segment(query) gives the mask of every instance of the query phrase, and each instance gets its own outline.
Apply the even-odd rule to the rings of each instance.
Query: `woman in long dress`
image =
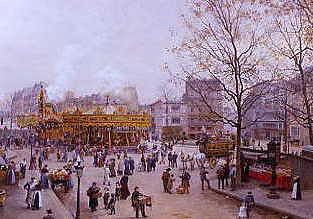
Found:
[[[121,188],[121,198],[122,200],[126,200],[130,194],[128,186],[128,177],[129,176],[125,175],[121,178],[120,182]]]
[[[12,160],[8,167],[7,178],[7,184],[10,185],[15,185],[16,183],[15,165],[15,164]]]
[[[174,186],[175,178],[174,174],[171,174],[169,179],[168,182],[167,188],[169,193],[173,193]]]
[[[48,171],[48,166],[46,165],[42,168],[41,173],[41,180],[42,188],[44,189],[48,189],[49,187],[49,183],[47,173],[48,175],[49,169]]]
[[[105,163],[104,168],[104,180],[103,184],[109,186],[110,186],[110,179],[109,181],[110,173],[110,169],[109,168]]]
[[[124,163],[123,159],[119,158],[118,157],[117,162],[118,163],[117,166],[118,166],[117,173],[119,176],[122,175],[123,175],[124,169]]]
[[[42,202],[41,189],[41,185],[39,184],[37,184],[34,189],[32,200],[32,209],[35,210],[39,210],[42,206]]]
[[[291,196],[292,201],[293,200],[302,200],[302,197],[300,183],[300,178],[298,177],[296,177],[294,181],[293,188]]]

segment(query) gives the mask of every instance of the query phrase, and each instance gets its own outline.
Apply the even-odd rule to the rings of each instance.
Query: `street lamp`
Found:
[[[80,178],[82,177],[83,173],[84,166],[81,166],[81,162],[79,157],[78,156],[77,163],[74,167],[75,167],[75,171],[78,179],[77,196],[77,204],[76,215],[76,219],[79,219],[80,217]]]

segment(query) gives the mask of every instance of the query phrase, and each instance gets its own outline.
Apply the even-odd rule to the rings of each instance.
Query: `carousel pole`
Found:
[[[128,137],[127,132],[125,133],[126,137],[127,144],[128,148],[130,145]]]
[[[109,149],[113,148],[112,147],[111,136],[111,129],[113,128],[109,128],[108,135],[109,145]]]

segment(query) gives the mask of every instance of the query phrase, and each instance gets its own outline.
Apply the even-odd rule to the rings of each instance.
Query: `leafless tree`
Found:
[[[309,134],[310,144],[313,144],[313,116],[312,112],[313,96],[313,91],[312,87],[313,83],[312,76],[312,68],[309,66],[313,57],[313,49],[311,41],[308,37],[308,30],[311,26],[306,17],[306,14],[302,8],[296,7],[292,8],[292,10],[288,10],[288,13],[280,13],[284,8],[275,7],[274,12],[273,27],[270,28],[271,32],[270,37],[270,49],[276,57],[276,61],[280,66],[281,71],[285,73],[286,79],[289,80],[282,89],[285,89],[289,100],[283,102],[292,118],[307,129]],[[276,9],[278,12],[274,13]]]
[[[262,11],[245,0],[193,0],[189,2],[190,4],[192,13],[188,16],[184,15],[183,18],[188,31],[185,38],[180,45],[171,49],[177,56],[179,60],[183,60],[179,66],[179,70],[174,71],[169,67],[165,65],[165,69],[175,78],[184,81],[197,95],[201,99],[201,103],[207,108],[214,120],[223,122],[229,124],[236,129],[236,156],[237,182],[241,182],[241,169],[240,150],[242,139],[242,130],[246,128],[243,124],[243,119],[250,108],[254,106],[257,100],[268,92],[267,88],[272,78],[269,69],[266,69],[266,55],[265,51],[266,35],[260,27],[263,22],[262,17]],[[227,106],[233,110],[225,114],[220,108],[211,105],[211,100],[206,94],[209,89],[217,90],[217,101],[221,102],[221,106]],[[216,81],[218,86],[211,87],[209,83],[202,83],[202,79]],[[200,83],[190,83],[198,79]]]

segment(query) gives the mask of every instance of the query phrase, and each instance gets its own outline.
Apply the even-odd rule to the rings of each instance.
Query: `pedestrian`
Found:
[[[182,182],[182,186],[184,190],[184,194],[185,193],[189,194],[190,192],[190,183],[191,175],[186,171],[188,170],[184,170],[182,176],[181,175]]]
[[[87,195],[89,198],[89,207],[91,210],[93,212],[97,210],[98,202],[98,198],[102,196],[101,195],[100,189],[97,185],[96,182],[93,182],[91,187],[87,190]]]
[[[9,165],[8,164],[8,169],[6,178],[7,182],[7,185],[16,185],[17,181],[16,174],[16,169],[14,161],[11,161]]]
[[[111,197],[108,204],[108,208],[110,211],[109,215],[110,214],[111,215],[115,215],[116,213],[115,209],[115,205],[116,201],[114,193],[113,194],[112,192]]]
[[[171,167],[172,167],[173,158],[172,153],[173,152],[169,152],[168,155],[168,166]]]
[[[44,217],[43,215],[43,219],[54,219],[55,218],[51,209],[46,210],[47,213]]]
[[[177,169],[178,165],[177,163],[178,155],[175,151],[172,157],[172,165],[173,169],[175,166]]]
[[[141,213],[142,217],[148,217],[145,214],[145,204],[139,200],[143,197],[145,196],[137,190],[139,190],[139,187],[136,186],[134,189],[134,192],[132,193],[131,200],[132,206],[135,210],[136,214],[136,218],[139,218],[139,210]]]
[[[207,177],[208,171],[205,170],[205,167],[202,167],[200,170],[200,177],[202,188],[203,191],[204,189],[204,182],[206,182],[209,190],[210,188],[210,183],[208,178]]]
[[[110,191],[108,187],[106,186],[105,185],[103,192],[104,190],[103,194],[103,198],[104,208],[107,209],[108,209],[109,200],[110,196]]]
[[[33,191],[35,184],[36,186],[35,181],[35,177],[32,177],[30,182],[29,180],[24,186],[24,190],[26,190],[26,197],[25,201],[27,205],[27,208],[30,209],[32,205],[32,189]]]
[[[20,167],[21,177],[24,178],[25,178],[27,163],[25,157],[20,163]]]
[[[61,156],[60,150],[58,148],[57,153],[57,162],[60,162]]]
[[[110,185],[110,170],[108,166],[108,165],[105,164],[104,167],[104,178],[103,185],[111,186]]]
[[[253,196],[251,191],[250,190],[244,199],[244,202],[247,209],[247,218],[249,219],[251,210],[255,203],[254,198],[254,196]]]
[[[249,170],[250,169],[249,164],[248,162],[245,162],[243,169],[243,180],[244,182],[248,182]]]
[[[125,158],[124,159],[124,175],[131,175],[130,170],[130,163],[129,159]]]
[[[134,174],[135,167],[135,163],[134,159],[131,158],[133,157],[129,157],[130,171],[131,175]]]
[[[165,164],[166,151],[162,149],[161,152],[161,159],[160,164]]]
[[[36,184],[34,187],[34,191],[32,195],[32,210],[39,210],[42,206],[42,200],[41,187],[40,183],[41,182],[37,183]]]
[[[38,165],[40,171],[42,168],[43,160],[42,156],[39,156],[38,159]]]
[[[228,181],[229,176],[230,172],[229,163],[225,163],[227,164],[224,166],[225,171],[224,175],[224,179],[226,187],[228,187],[229,186]]]
[[[217,170],[216,174],[217,172],[218,182],[218,189],[220,189],[221,185],[223,190],[224,188],[224,181],[225,173],[225,169],[223,165],[221,165]]]
[[[239,210],[239,214],[238,215],[239,219],[247,219],[248,217],[247,211],[247,207],[245,206],[244,202],[243,202],[240,207]]]
[[[195,159],[193,155],[190,157],[189,164],[190,162],[190,169],[192,172],[195,168]]]
[[[168,182],[170,177],[170,173],[171,169],[169,168],[168,167],[165,171],[164,170],[161,178],[163,183],[164,192],[166,193],[170,192],[168,190]]]
[[[152,167],[152,164],[151,157],[152,156],[148,155],[146,160],[147,164],[147,172],[150,172]]]
[[[155,171],[156,167],[157,160],[156,160],[155,156],[152,156],[151,159],[151,170],[154,171]]]
[[[144,154],[142,154],[141,161],[143,171],[146,171],[146,160],[144,156]]]
[[[115,194],[116,200],[120,200],[121,198],[121,186],[119,182],[116,182],[115,187]]]
[[[175,179],[175,178],[174,174],[170,174],[170,178],[169,178],[167,187],[168,193],[172,194],[173,192],[174,185]]]
[[[122,200],[126,200],[130,194],[128,187],[128,177],[129,176],[126,175],[122,176],[122,177],[120,181],[121,189],[121,198]]]
[[[117,172],[118,176],[124,175],[123,174],[124,170],[124,163],[123,159],[119,158],[121,157],[119,155],[117,158]]]
[[[110,163],[109,163],[110,177],[116,177],[115,163],[115,159],[111,159]]]
[[[236,168],[234,164],[232,164],[230,170],[229,174],[231,187],[231,191],[234,191],[235,190],[236,182]]]
[[[49,171],[48,169],[48,165],[45,165],[41,170],[41,184],[43,189],[47,189],[49,188],[49,184],[48,175],[47,175]]]
[[[292,201],[293,200],[302,200],[302,196],[300,182],[300,177],[298,176],[294,178],[293,188],[291,196]]]

